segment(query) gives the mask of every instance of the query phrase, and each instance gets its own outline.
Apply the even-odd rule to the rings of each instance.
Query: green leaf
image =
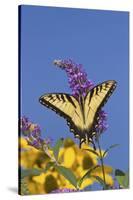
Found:
[[[38,169],[21,169],[21,173],[20,171],[21,175],[21,179],[22,178],[29,176],[37,176],[41,174],[42,172],[42,170]]]
[[[98,165],[94,167],[87,171],[84,175],[78,182],[78,187],[82,187],[81,186],[83,182],[86,178],[91,178],[92,176],[91,177],[91,172],[97,168],[101,166]]]
[[[85,175],[78,181],[78,187],[80,188],[83,182],[86,178],[94,178],[101,184],[104,189],[108,189],[108,184],[107,186],[104,182],[99,176],[91,175],[91,171],[92,173],[94,169],[95,171],[95,169],[100,167],[100,165],[98,165],[94,167],[87,171]]]
[[[125,173],[122,171],[118,169],[115,170],[115,175],[116,179],[121,187],[122,185],[123,187],[123,183],[125,178]]]
[[[56,143],[54,147],[53,148],[53,152],[56,159],[57,161],[58,159],[59,150],[63,144],[63,139],[59,139]]]
[[[116,169],[115,172],[115,176],[125,176],[125,174],[122,170],[118,169]]]
[[[120,145],[118,144],[114,144],[112,145],[104,151],[103,156],[104,158],[106,154],[112,149]]]
[[[48,162],[44,170],[43,171],[43,172],[47,172],[49,169],[55,165],[55,162]]]
[[[92,177],[96,179],[103,187],[103,189],[108,189],[109,187],[110,186],[106,185],[104,181],[102,180],[104,179],[102,179],[98,176],[93,175]]]
[[[42,173],[45,172],[43,173],[47,172],[47,170],[51,167],[55,165],[55,162],[49,162],[49,164],[48,162],[45,168],[46,169],[35,169],[37,168],[29,169],[21,169],[21,173],[20,171],[21,177],[22,179],[28,176],[38,176]]]
[[[89,149],[84,149],[82,150],[86,150],[94,154],[99,157],[99,155],[95,150]]]
[[[124,188],[128,188],[129,186],[129,173],[128,171],[125,175],[125,178],[123,184]]]
[[[118,169],[116,169],[115,171],[115,175],[117,182],[118,180],[119,185],[123,187],[124,188],[128,188],[129,184],[129,172],[125,173],[122,171]]]
[[[58,172],[62,175],[76,188],[77,188],[77,178],[76,177],[71,170],[63,166],[56,165],[55,167]]]

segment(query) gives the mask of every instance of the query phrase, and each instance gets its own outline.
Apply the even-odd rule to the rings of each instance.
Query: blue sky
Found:
[[[108,117],[109,129],[102,135],[101,142],[102,146],[106,148],[110,145],[117,143],[121,145],[115,149],[113,149],[105,160],[105,162],[115,168],[119,168],[124,170],[128,170],[128,162],[129,130],[128,123],[129,90],[128,92],[129,73],[128,30],[128,12],[105,11],[99,10],[90,10],[46,7],[36,6],[22,6],[21,9],[21,87],[21,115],[27,116],[32,121],[39,124],[41,127],[43,137],[49,137],[55,140],[61,137],[69,137],[73,138],[73,134],[69,130],[64,119],[42,106],[38,100],[41,95],[45,93],[56,92],[60,92],[71,93],[65,72],[55,67],[52,63],[54,59],[73,59],[75,62],[83,64],[84,68],[88,74],[88,78],[92,80],[95,84],[112,79],[118,81],[118,87],[105,106],[104,110],[108,113]]]

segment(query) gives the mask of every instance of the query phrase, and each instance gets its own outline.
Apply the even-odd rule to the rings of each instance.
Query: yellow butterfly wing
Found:
[[[86,95],[85,100],[84,110],[85,114],[85,128],[86,130],[90,130],[94,128],[95,123],[97,119],[97,115],[98,111],[102,108],[115,89],[117,84],[116,81],[110,80],[111,81],[107,81],[100,84],[95,87]]]
[[[61,116],[65,118],[66,119],[68,124],[70,127],[70,131],[74,133],[76,137],[81,134],[83,129],[84,129],[83,118],[82,112],[81,111],[80,106],[76,98],[71,95],[63,93],[57,93],[59,94],[54,93],[56,94],[48,94],[41,96],[39,100],[41,104],[51,109]]]

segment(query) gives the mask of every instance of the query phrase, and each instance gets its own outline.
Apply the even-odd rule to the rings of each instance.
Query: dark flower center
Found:
[[[58,189],[58,185],[56,180],[55,177],[51,176],[53,175],[48,175],[45,180],[44,187],[46,192],[49,193],[54,190]]]
[[[83,168],[84,169],[88,169],[92,167],[93,165],[94,167],[94,164],[92,158],[88,156],[85,156],[83,159],[83,164],[82,162]]]

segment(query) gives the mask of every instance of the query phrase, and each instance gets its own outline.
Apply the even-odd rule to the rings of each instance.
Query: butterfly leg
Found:
[[[87,135],[86,133],[86,141],[88,144],[88,146],[90,142],[93,146],[93,149],[96,150],[96,147],[93,139],[93,135],[89,137],[88,133]]]
[[[79,148],[81,148],[81,144],[82,144],[80,140],[79,144]]]
[[[86,140],[82,138],[81,140],[80,138],[79,148],[81,148],[82,142],[83,144]]]

